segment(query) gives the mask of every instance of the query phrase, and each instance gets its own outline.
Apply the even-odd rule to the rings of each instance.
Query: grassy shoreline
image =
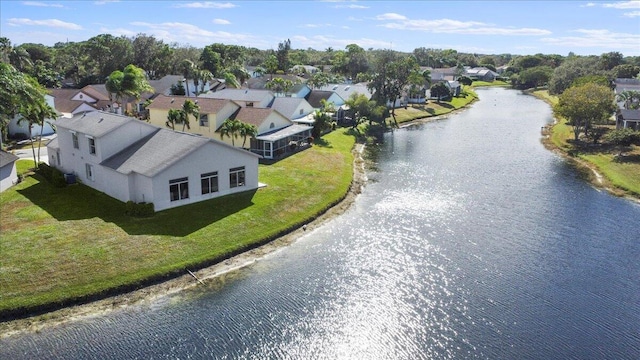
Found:
[[[54,188],[38,176],[28,173],[29,161],[18,161],[19,172],[27,175],[22,183],[4,192],[0,198],[0,243],[3,253],[0,271],[0,322],[33,316],[126,293],[160,283],[184,275],[187,269],[195,271],[221,262],[270,242],[313,220],[334,206],[347,196],[354,183],[354,148],[356,138],[350,129],[339,129],[323,137],[310,149],[271,165],[260,165],[260,181],[268,186],[257,191],[224,197],[161,212],[148,219],[132,218],[124,215],[124,204],[92,189],[80,184],[61,189]],[[399,124],[442,115],[465,107],[477,99],[477,95],[468,87],[466,96],[442,102],[396,110]]]
[[[632,146],[627,153],[627,157],[630,161],[620,161],[616,160],[615,152],[610,149],[597,149],[589,151],[575,147],[571,142],[574,136],[571,126],[567,124],[565,119],[557,117],[555,122],[545,128],[546,135],[542,143],[549,149],[562,155],[578,168],[593,185],[605,189],[615,196],[626,197],[636,201],[640,201],[640,161],[632,161],[640,157],[640,146]],[[535,90],[528,93],[541,99],[553,106],[558,101],[557,97],[551,95],[545,90]]]

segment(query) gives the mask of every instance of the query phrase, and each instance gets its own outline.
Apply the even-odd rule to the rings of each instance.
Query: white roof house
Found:
[[[265,108],[269,107],[275,97],[271,91],[267,90],[243,89],[227,89],[222,90],[199,95],[198,97],[207,98],[232,100],[242,107],[248,107]]]
[[[155,211],[181,206],[233,193],[258,189],[258,155],[228,145],[210,138],[178,132],[146,123],[129,117],[100,111],[95,111],[70,118],[62,118],[57,122],[58,136],[48,144],[49,164],[67,174],[73,173],[84,184],[124,202],[153,203]]]
[[[309,114],[313,113],[314,109],[309,103],[306,99],[297,97],[276,97],[273,102],[271,108],[277,111],[289,119],[294,120],[305,117]]]

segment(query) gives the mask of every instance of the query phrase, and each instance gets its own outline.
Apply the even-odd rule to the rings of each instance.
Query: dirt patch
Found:
[[[102,315],[114,310],[129,306],[150,303],[161,297],[204,284],[208,286],[222,286],[228,276],[241,269],[254,263],[265,256],[293,243],[308,231],[312,230],[347,211],[360,193],[367,180],[365,170],[365,162],[363,156],[364,145],[357,143],[354,149],[353,180],[345,197],[338,203],[316,218],[299,228],[266,244],[227,259],[214,265],[193,272],[194,277],[188,273],[179,277],[124,294],[111,297],[85,304],[69,307],[44,314],[22,319],[8,321],[0,323],[0,338],[27,332],[38,332],[45,328],[52,327],[77,320]]]

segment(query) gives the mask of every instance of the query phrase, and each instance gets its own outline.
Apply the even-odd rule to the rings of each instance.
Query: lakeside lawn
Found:
[[[449,101],[443,101],[438,102],[434,100],[430,100],[425,104],[411,104],[406,107],[408,108],[396,108],[395,111],[396,117],[398,124],[412,121],[446,114],[464,107],[468,105],[472,102],[478,99],[477,94],[473,91],[471,87],[465,87],[462,92],[464,96],[454,97]],[[394,126],[393,118],[390,117],[386,119],[389,126]]]
[[[569,153],[595,166],[613,188],[622,190],[621,194],[625,193],[640,198],[640,146],[631,146],[625,153],[625,157],[615,157],[620,152],[616,149],[602,148],[576,147],[573,143],[574,135],[572,126],[568,125],[565,118],[556,118],[557,122],[551,127],[549,140],[552,145],[564,152]],[[552,105],[558,102],[557,96],[550,95],[547,90],[538,90],[531,93]]]
[[[268,185],[256,191],[241,193],[160,212],[149,218],[133,218],[124,214],[125,204],[81,184],[56,189],[37,175],[26,177],[23,182],[4,192],[0,198],[0,246],[2,253],[0,268],[0,315],[18,309],[26,310],[49,304],[67,304],[73,300],[106,293],[113,289],[141,284],[147,279],[174,273],[181,274],[200,265],[213,263],[260,244],[310,220],[343,198],[347,193],[353,177],[353,147],[356,139],[345,129],[339,129],[319,139],[313,147],[271,165],[260,165],[259,181]],[[18,165],[22,174],[34,163],[21,160]]]

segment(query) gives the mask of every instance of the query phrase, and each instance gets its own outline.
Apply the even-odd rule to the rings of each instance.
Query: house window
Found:
[[[169,181],[170,187],[170,200],[173,201],[189,198],[188,181],[188,177],[183,178],[175,179]]]
[[[275,124],[272,122],[271,121],[269,128],[271,129],[275,128]]]
[[[56,159],[57,165],[61,165],[60,156],[60,155],[59,151],[56,151]]]
[[[79,149],[79,145],[77,133],[73,132],[72,131],[72,136],[73,146],[75,149]]]
[[[86,176],[87,179],[92,181],[96,180],[94,178],[94,172],[93,165],[89,164],[85,164]]]
[[[199,120],[200,126],[209,126],[208,114],[203,114],[201,115]]]
[[[300,109],[300,110],[299,114],[302,115],[303,115],[304,109]]]
[[[245,167],[237,167],[235,168],[231,168],[229,172],[230,180],[230,186],[231,188],[240,187],[245,185]]]
[[[94,138],[90,137],[88,138],[89,152],[90,154],[95,155],[96,153],[95,141]]]
[[[218,171],[202,174],[201,175],[201,183],[202,195],[211,193],[218,192]]]
[[[252,102],[247,102],[246,105],[246,107],[254,107],[254,103]]]

